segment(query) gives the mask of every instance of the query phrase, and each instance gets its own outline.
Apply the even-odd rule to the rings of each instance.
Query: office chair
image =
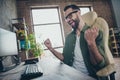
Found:
[[[98,76],[98,80],[102,80],[102,77],[106,77],[110,80],[115,80],[115,74],[116,70],[115,69],[115,65],[113,57],[111,52],[108,46],[109,32],[109,28],[107,23],[103,18],[99,17],[98,17],[96,12],[92,12],[92,11],[87,13],[83,15],[82,14],[83,21],[84,19],[85,23],[92,27],[94,26],[99,27],[99,28],[103,33],[104,37],[103,35],[104,43],[104,48],[107,59],[106,63],[107,61],[107,66],[97,72],[96,75]]]

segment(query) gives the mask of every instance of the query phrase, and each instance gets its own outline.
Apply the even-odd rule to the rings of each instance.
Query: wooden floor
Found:
[[[116,80],[120,80],[120,57],[116,57],[115,59],[114,57],[116,67],[116,71],[115,76]]]

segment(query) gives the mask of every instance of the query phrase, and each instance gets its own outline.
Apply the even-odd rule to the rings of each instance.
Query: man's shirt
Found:
[[[88,74],[88,71],[85,65],[81,51],[80,46],[80,40],[79,42],[80,39],[79,38],[81,37],[76,35],[76,41],[74,53],[74,58],[73,67],[79,71],[84,73],[87,74]]]
[[[95,65],[92,64],[90,58],[90,54],[88,46],[84,36],[85,31],[91,27],[87,25],[85,25],[82,30],[80,34],[80,45],[79,43],[81,51],[83,58],[83,60],[87,69],[89,73],[89,75],[94,76],[92,77],[96,77],[96,72],[102,68],[105,67],[106,63],[106,57],[104,49],[103,35],[102,31],[99,31],[99,34],[96,39],[96,44],[98,49],[100,53],[103,57],[103,61],[102,61],[99,63]],[[75,31],[72,31],[66,38],[64,47],[63,52],[64,60],[62,61],[66,64],[70,66],[73,66],[74,59],[75,53],[74,53],[76,41],[76,35]]]

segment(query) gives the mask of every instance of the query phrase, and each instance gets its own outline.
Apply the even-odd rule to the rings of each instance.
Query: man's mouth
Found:
[[[69,24],[72,26],[74,26],[74,21],[71,21]]]
[[[76,23],[72,22],[70,24],[73,28],[75,24]]]

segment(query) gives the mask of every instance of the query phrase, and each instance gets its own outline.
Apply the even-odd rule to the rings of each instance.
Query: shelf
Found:
[[[24,18],[14,18],[16,19],[11,19],[15,21],[12,21],[17,23],[12,23],[13,30],[14,28],[17,36],[18,46],[18,51],[23,62],[26,58],[25,54],[26,56],[25,43],[26,45],[25,40],[25,39],[27,35],[28,31],[28,29],[26,25],[25,20]]]
[[[20,23],[15,23],[11,25],[13,26],[19,30],[20,29],[24,30],[24,24]]]
[[[116,45],[116,41],[114,40],[115,41],[111,41],[111,43],[115,43]]]
[[[117,49],[117,45],[116,47],[112,47],[113,49]]]
[[[116,55],[120,55],[120,29],[115,28],[117,29],[111,28],[109,30],[109,36],[111,44],[111,49],[113,50],[111,50],[114,56],[114,53]]]
[[[22,37],[17,37],[18,40],[25,40],[25,36],[20,36]]]

